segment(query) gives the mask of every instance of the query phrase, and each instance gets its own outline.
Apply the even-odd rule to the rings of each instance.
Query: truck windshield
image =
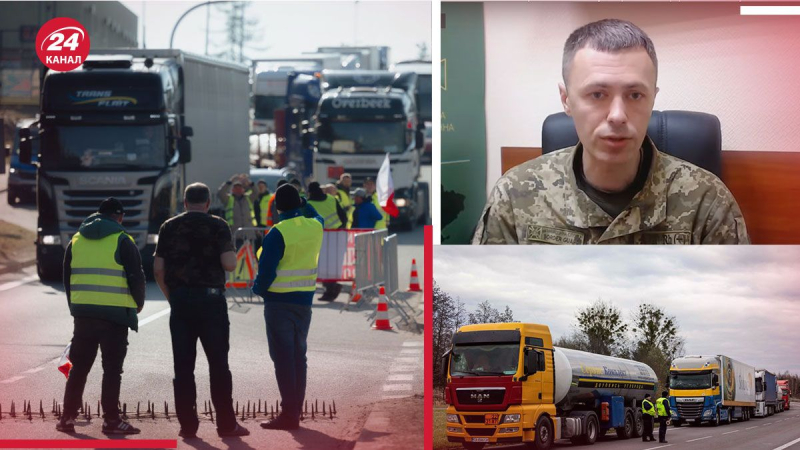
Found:
[[[700,374],[672,374],[670,378],[670,389],[706,389],[711,387],[712,381],[712,377],[711,373],[704,373]]]
[[[281,109],[284,105],[285,98],[282,96],[272,96],[256,95],[255,97],[254,112],[255,119],[274,119],[274,110]]]
[[[519,344],[493,344],[489,345],[471,345],[455,346],[451,352],[450,365],[450,376],[491,376],[512,375],[517,372],[519,357]]]
[[[327,122],[319,127],[319,153],[349,154],[358,153],[363,154],[404,153],[406,146],[406,122],[384,122],[374,121],[372,122]]]
[[[42,162],[44,168],[51,170],[98,170],[121,169],[143,170],[163,168],[167,161],[165,129],[164,125],[138,125],[134,126],[56,126],[47,128],[42,135],[42,148],[47,155]]]
[[[764,391],[764,384],[762,380],[762,378],[758,378],[758,376],[755,381],[756,392],[759,393]]]

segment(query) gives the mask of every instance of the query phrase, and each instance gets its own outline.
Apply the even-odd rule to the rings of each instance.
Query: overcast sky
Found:
[[[555,339],[571,332],[576,311],[600,298],[615,303],[628,319],[640,302],[651,303],[664,307],[668,314],[676,316],[687,354],[724,354],[759,368],[800,374],[800,246],[733,246],[668,248],[638,247],[618,247],[436,246],[434,252],[434,280],[447,292],[460,298],[471,312],[479,302],[487,300],[500,310],[509,304],[517,320],[548,325]]]
[[[314,2],[298,1],[288,2],[254,1],[248,8],[248,18],[258,18],[257,33],[261,35],[257,42],[249,44],[252,49],[244,52],[248,57],[287,56],[298,55],[303,52],[315,51],[320,46],[361,45],[385,45],[391,47],[390,62],[417,58],[417,43],[426,42],[430,53],[431,41],[431,3],[427,1],[364,1],[354,2],[332,1]],[[187,9],[203,2],[191,1],[121,1],[124,5],[139,17],[139,43],[142,47],[142,25],[146,26],[146,48],[168,48],[170,35],[177,20]],[[174,47],[201,54],[205,52],[206,7],[201,7],[189,14],[180,24],[175,35]],[[221,6],[211,5],[211,42],[225,42],[225,16],[219,12]]]

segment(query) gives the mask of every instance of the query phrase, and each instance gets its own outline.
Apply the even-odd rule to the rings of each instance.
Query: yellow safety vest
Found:
[[[345,211],[347,215],[347,221],[346,228],[349,229],[352,227],[354,208],[353,203],[350,197],[349,192],[339,189],[337,192],[337,197],[341,206]]]
[[[323,237],[323,227],[318,220],[299,216],[287,220],[283,220],[274,226],[282,235],[285,245],[284,254],[277,267],[277,276],[269,288],[268,292],[283,293],[305,291],[313,292],[316,288],[317,268]]]
[[[266,225],[267,223],[268,210],[270,205],[269,203],[272,195],[268,194],[262,197],[259,202],[260,210],[260,225]]]
[[[72,237],[72,251],[70,284],[71,300],[73,304],[95,305],[137,309],[138,307],[130,292],[124,267],[116,262],[114,256],[117,250],[119,237],[121,233],[133,241],[132,237],[123,232],[118,232],[97,240],[84,238],[79,232]]]
[[[325,229],[338,229],[342,224],[337,212],[337,202],[336,198],[326,193],[326,199],[323,201],[308,200],[308,203],[313,206],[316,211],[323,217],[325,225],[324,226]]]
[[[650,415],[654,417],[656,417],[656,410],[654,407],[653,403],[650,401],[646,399],[642,401],[642,412],[645,414]]]
[[[383,218],[375,223],[374,229],[387,229],[387,223],[389,214],[381,207],[378,196],[376,191],[372,196],[372,201],[373,203],[381,214]]]
[[[669,415],[667,411],[668,411],[668,406],[664,406],[666,402],[668,405],[668,399],[662,397],[658,399],[657,398],[656,404],[658,415],[658,416],[662,417],[666,417]]]
[[[225,216],[226,220],[232,228],[234,226],[233,219],[234,197],[233,195],[229,195],[227,203],[225,212]],[[244,197],[249,205],[250,214],[251,218],[252,226],[257,226],[252,200],[245,193]]]

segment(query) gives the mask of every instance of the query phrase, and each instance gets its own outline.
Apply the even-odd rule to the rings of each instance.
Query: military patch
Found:
[[[526,240],[546,243],[550,244],[573,245],[580,245],[584,243],[585,237],[583,233],[567,229],[532,225],[528,225]]]
[[[640,238],[638,244],[649,245],[690,245],[692,242],[692,232],[668,231],[659,232],[653,231],[639,233]]]

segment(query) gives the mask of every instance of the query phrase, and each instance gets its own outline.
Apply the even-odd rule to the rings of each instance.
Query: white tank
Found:
[[[554,399],[556,406],[567,409],[578,403],[587,403],[592,404],[595,399],[601,396],[611,395],[624,397],[626,405],[633,399],[641,401],[646,393],[655,395],[657,387],[657,375],[648,365],[635,361],[574,350],[554,347],[555,380]]]

